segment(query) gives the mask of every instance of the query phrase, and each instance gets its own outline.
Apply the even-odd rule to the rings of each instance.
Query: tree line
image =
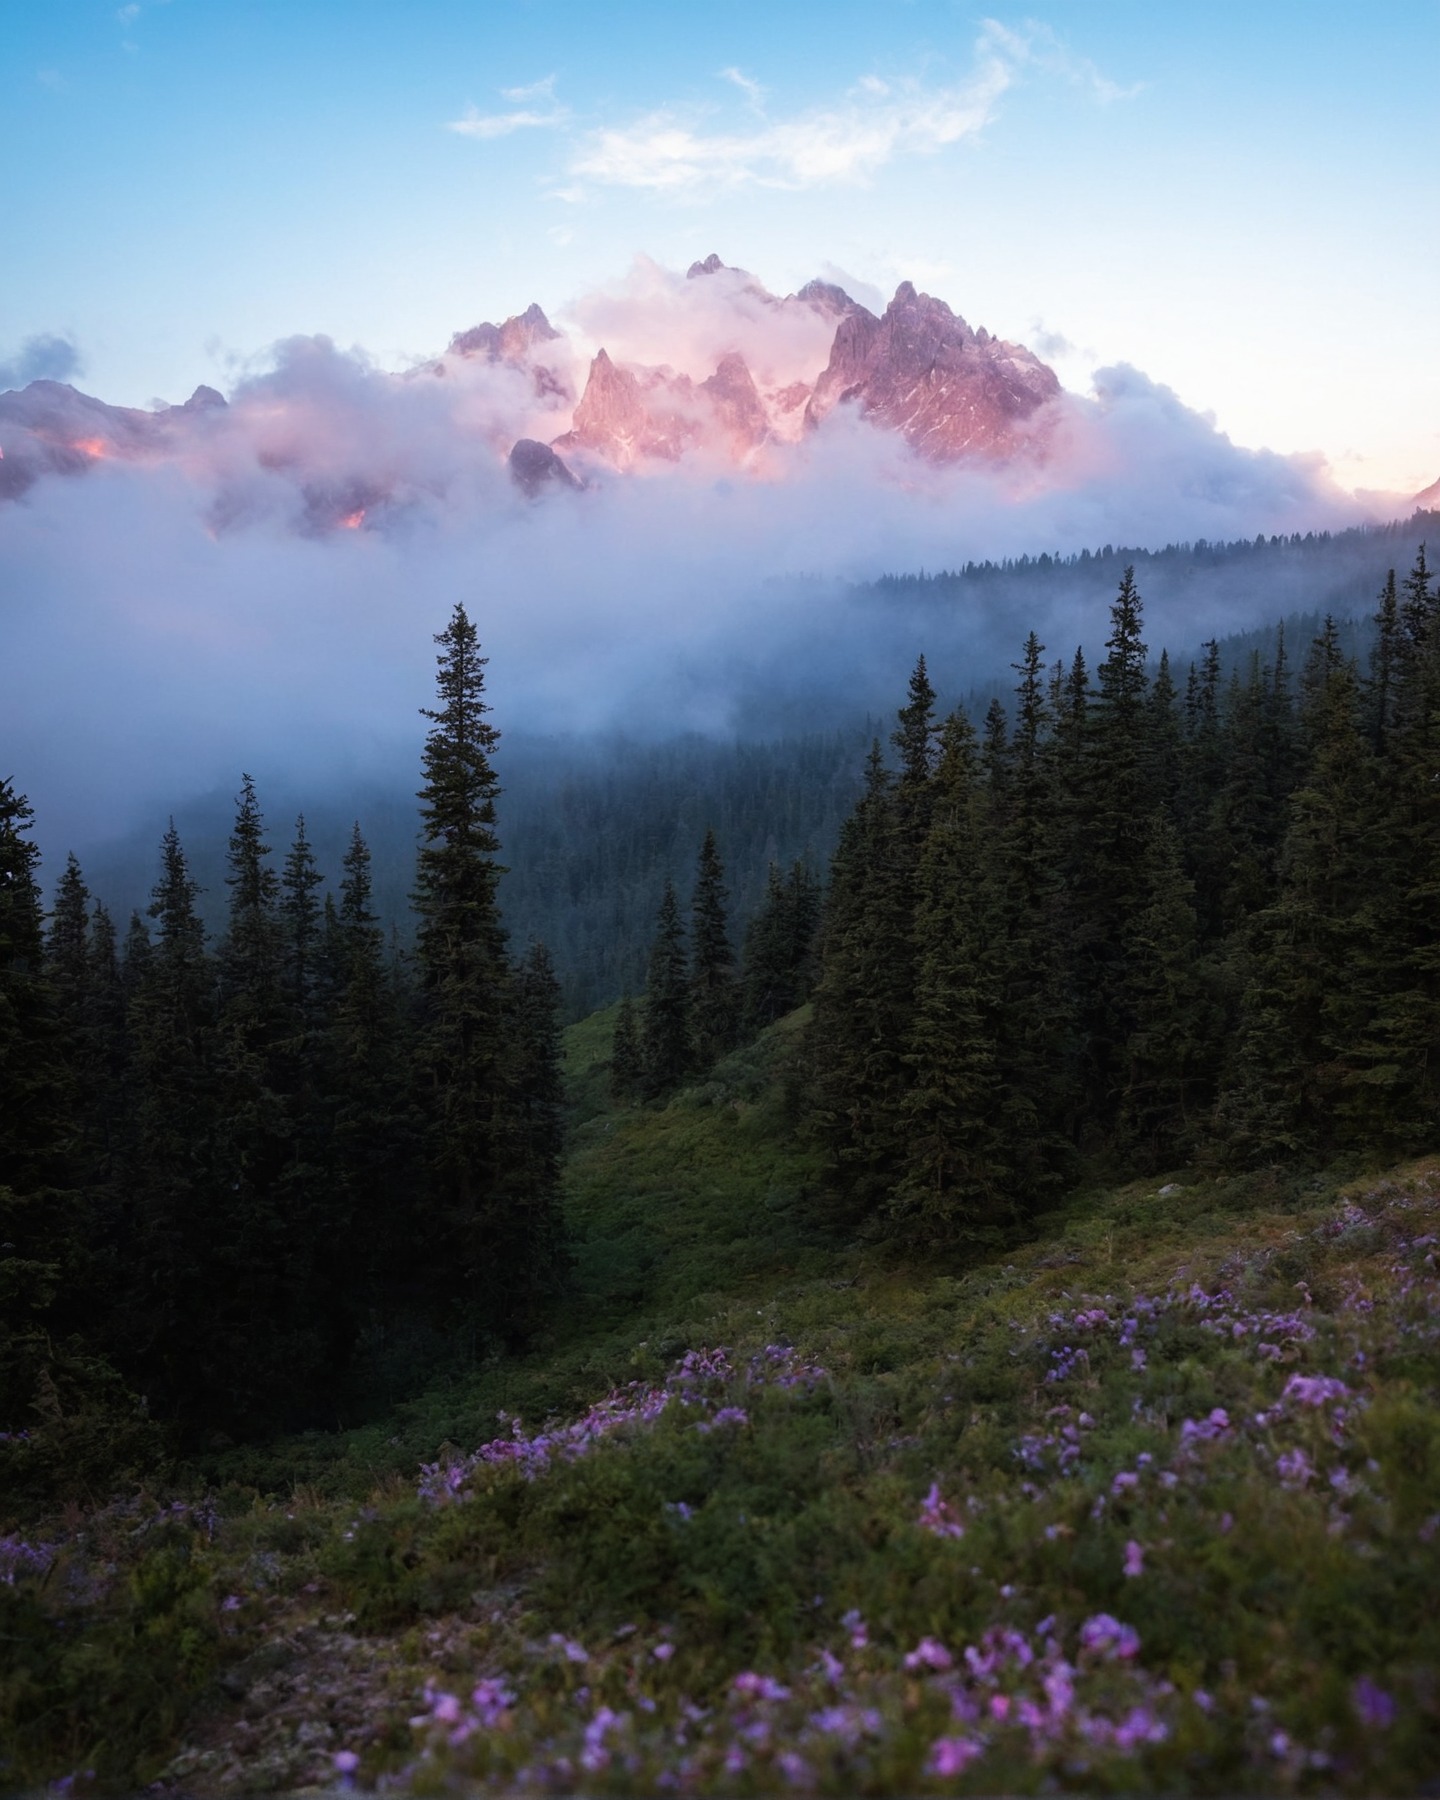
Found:
[[[692,1076],[704,1075],[722,1056],[803,1003],[813,983],[817,932],[821,914],[821,887],[806,858],[797,859],[785,874],[771,862],[764,899],[750,922],[738,960],[733,948],[724,868],[713,829],[706,831],[699,855],[690,911],[689,941],[674,885],[666,881],[658,912],[643,996],[638,1007],[624,994],[617,1010],[611,1061],[611,1094],[619,1104],[665,1098]]]
[[[499,916],[494,744],[475,629],[460,606],[438,639],[437,702],[426,713],[413,949],[400,954],[374,914],[370,850],[356,825],[335,896],[326,896],[302,818],[277,871],[253,782],[243,779],[227,854],[227,924],[212,945],[196,912],[197,889],[174,825],[165,834],[151,903],[121,934],[70,858],[46,929],[29,807],[10,783],[0,783],[0,1445],[19,1457],[54,1424],[106,1405],[173,1425],[192,1440],[335,1419],[366,1379],[406,1380],[457,1341],[487,1347],[521,1340],[564,1275],[565,1255],[558,1198],[562,1103],[557,985],[543,945],[512,958]]]
[[[1213,640],[1178,689],[1166,655],[1151,675],[1133,569],[1121,578],[1105,654],[1092,679],[1082,653],[1049,667],[1032,632],[1016,665],[1014,717],[996,700],[977,731],[962,709],[942,720],[922,658],[897,721],[893,768],[876,745],[831,868],[808,1053],[807,1125],[827,1154],[832,1216],[914,1243],[999,1240],[1085,1167],[1119,1175],[1147,1173],[1203,1156],[1238,1166],[1412,1150],[1433,1142],[1440,1101],[1440,607],[1423,550],[1401,584],[1391,572],[1380,597],[1368,670],[1346,656],[1328,619],[1294,677],[1284,642],[1223,682]]]

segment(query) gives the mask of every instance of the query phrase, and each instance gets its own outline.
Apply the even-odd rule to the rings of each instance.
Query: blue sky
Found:
[[[8,252],[0,299],[0,363],[23,368],[26,341],[58,332],[78,347],[77,384],[118,402],[181,398],[200,380],[224,386],[285,335],[322,331],[392,367],[439,349],[456,329],[540,302],[551,312],[622,275],[636,252],[679,268],[712,249],[782,291],[824,272],[885,293],[907,275],[990,329],[1037,344],[1076,389],[1097,365],[1130,360],[1247,444],[1325,452],[1345,485],[1413,489],[1440,476],[1433,69],[1440,46],[1440,0],[1391,3],[1069,0],[1027,12],[911,0],[585,6],[532,0],[138,0],[0,0],[0,109],[10,156],[0,215]]]

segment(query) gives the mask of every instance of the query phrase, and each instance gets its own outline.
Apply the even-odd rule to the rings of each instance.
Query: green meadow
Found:
[[[216,1452],[170,1480],[44,1519],[0,1539],[0,1739],[6,1788],[232,1794],[324,1788],[420,1793],[1424,1792],[1440,1770],[1440,1285],[1440,1156],[1397,1165],[1221,1177],[1196,1169],[1074,1193],[1014,1244],[978,1260],[908,1259],[891,1243],[835,1247],[813,1154],[792,1127],[799,1013],[662,1105],[616,1109],[607,1095],[611,1009],[568,1030],[570,1294],[525,1356],[483,1360],[368,1427]]]

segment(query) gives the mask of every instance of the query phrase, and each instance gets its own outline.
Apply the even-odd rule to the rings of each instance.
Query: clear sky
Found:
[[[636,252],[679,268],[713,249],[782,292],[821,272],[887,293],[906,276],[990,330],[1031,342],[1082,392],[1093,367],[1124,359],[1210,412],[1238,443],[1324,452],[1344,485],[1412,491],[1440,476],[1440,301],[1434,74],[1440,49],[1440,0],[1054,0],[1031,13],[928,0],[732,0],[705,6],[655,0],[130,0],[0,0],[0,103],[8,165],[1,195],[0,368],[18,376],[59,366],[25,345],[53,333],[74,341],[77,384],[118,403],[182,398],[200,380],[225,387],[282,336],[322,331],[392,367],[441,348],[456,329],[540,302],[549,312],[622,275]]]

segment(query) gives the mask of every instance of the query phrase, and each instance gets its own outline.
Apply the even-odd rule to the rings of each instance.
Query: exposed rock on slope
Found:
[[[449,347],[450,353],[462,356],[484,356],[490,361],[520,362],[526,359],[538,344],[557,341],[562,336],[551,324],[538,304],[532,304],[524,313],[507,319],[500,326],[485,321],[464,332],[456,334]]]
[[[703,436],[703,420],[694,402],[694,389],[688,378],[662,370],[633,371],[615,364],[603,348],[592,362],[584,394],[575,412],[572,430],[553,441],[555,449],[597,452],[622,468],[629,468],[640,456],[675,461]]]
[[[136,460],[163,455],[207,415],[226,410],[226,401],[216,390],[202,385],[182,405],[163,407],[154,411],[112,406],[63,383],[42,378],[20,389],[0,393],[0,498],[19,497],[44,473],[76,474],[106,459]]]
[[[533,439],[520,439],[511,449],[508,460],[511,477],[529,498],[534,498],[547,489],[555,487],[577,490],[584,485],[573,474],[552,447]]]
[[[277,371],[242,382],[229,405],[215,389],[200,387],[185,404],[146,411],[112,406],[49,379],[0,396],[0,499],[18,497],[46,474],[78,474],[100,461],[177,462],[216,491],[210,522],[227,530],[282,497],[273,476],[294,486],[300,530],[321,532],[380,521],[411,501],[443,492],[462,469],[509,455],[510,474],[528,494],[580,485],[562,457],[625,471],[701,455],[709,462],[780,473],[791,448],[847,401],[877,430],[899,432],[916,453],[939,464],[973,456],[1002,458],[1041,440],[1035,416],[1060,389],[1053,372],[1027,350],[973,330],[942,302],[903,284],[879,318],[831,281],[815,280],[783,298],[713,254],[691,265],[686,283],[664,277],[629,310],[623,298],[607,302],[612,344],[594,356],[582,389],[573,345],[536,304],[498,324],[483,322],[455,335],[443,356],[404,374],[386,374],[316,338],[281,346]]]
[[[807,423],[817,427],[837,404],[853,400],[871,423],[901,432],[914,449],[933,461],[946,462],[974,453],[1005,456],[1017,448],[1025,422],[1061,389],[1052,370],[1024,348],[973,330],[941,300],[918,293],[910,282],[902,283],[880,319],[853,303],[838,324],[830,361],[807,406]]]

